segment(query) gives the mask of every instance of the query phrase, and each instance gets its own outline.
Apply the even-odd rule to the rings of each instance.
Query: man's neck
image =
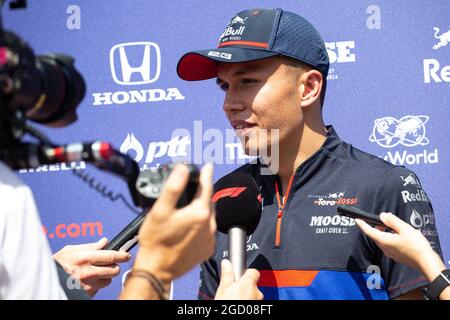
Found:
[[[312,127],[307,125],[303,126],[303,131],[300,135],[300,139],[296,138],[287,139],[286,143],[280,147],[279,169],[278,174],[280,178],[283,195],[286,193],[290,178],[295,172],[297,168],[321,148],[326,138],[327,134],[325,127],[323,124],[316,127]]]

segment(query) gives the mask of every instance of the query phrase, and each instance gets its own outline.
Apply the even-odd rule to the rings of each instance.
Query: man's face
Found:
[[[246,153],[252,155],[256,155],[270,147],[276,141],[272,141],[270,129],[278,129],[280,149],[283,150],[283,144],[290,139],[300,139],[303,119],[300,106],[301,88],[297,74],[291,67],[283,64],[283,59],[278,56],[250,62],[239,63],[219,64],[217,83],[225,92],[225,96],[223,108],[227,117],[235,131],[237,136],[241,139]]]

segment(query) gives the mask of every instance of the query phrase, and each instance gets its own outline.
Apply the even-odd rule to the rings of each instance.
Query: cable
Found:
[[[80,171],[76,169],[72,169],[72,173],[86,183],[89,187],[93,189],[104,197],[108,199],[112,202],[114,202],[121,199],[125,206],[135,213],[140,214],[141,212],[134,208],[127,200],[122,194],[114,194],[114,191],[108,190],[108,187],[106,185],[102,185],[101,183],[96,181],[94,177],[90,176],[88,173]]]
[[[26,132],[33,136],[45,144],[51,146],[56,146],[55,144],[50,141],[50,140],[46,135],[36,128],[26,123],[24,126],[25,132]]]

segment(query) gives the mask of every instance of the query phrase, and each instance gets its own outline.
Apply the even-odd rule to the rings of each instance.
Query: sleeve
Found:
[[[211,259],[201,265],[200,276],[200,281],[198,295],[198,300],[213,300],[215,296],[220,280],[219,273],[215,260]]]
[[[3,176],[0,182],[0,198],[2,205],[0,209],[0,250],[3,257],[2,267],[0,271],[0,299],[66,299],[66,296],[59,282],[55,264],[52,258],[50,248],[42,228],[33,196],[29,188],[12,177]]]
[[[410,224],[415,228],[420,230],[430,243],[432,247],[442,258],[442,254],[435,224],[435,220],[432,205],[417,176],[411,171],[403,167],[394,167],[388,171],[380,188],[375,197],[373,212],[377,213],[386,212],[391,212]],[[424,286],[428,283],[418,270],[413,269],[405,265],[397,263],[393,260],[385,256],[381,250],[377,248],[381,272],[391,300],[408,292]]]

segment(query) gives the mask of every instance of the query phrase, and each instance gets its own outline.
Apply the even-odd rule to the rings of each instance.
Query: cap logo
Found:
[[[237,15],[233,18],[219,38],[219,44],[226,41],[236,40],[240,40],[242,35],[243,35],[245,28],[245,23],[248,18],[248,17],[243,18]]]
[[[242,18],[237,15],[238,16],[235,16],[233,20],[229,23],[229,26],[231,26],[238,23],[242,25],[244,25],[246,20],[248,19],[248,17]]]
[[[208,54],[208,56],[217,57],[217,58],[221,58],[229,60],[232,58],[232,54],[228,53],[221,52],[215,51],[209,51]]]

